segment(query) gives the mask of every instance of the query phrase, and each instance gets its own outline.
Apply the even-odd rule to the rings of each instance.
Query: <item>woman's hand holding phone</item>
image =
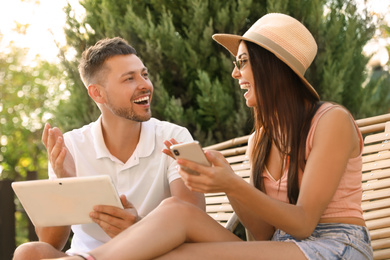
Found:
[[[241,177],[235,174],[230,165],[221,153],[214,151],[208,151],[204,152],[201,146],[197,141],[186,143],[182,143],[178,144],[175,140],[176,144],[171,143],[169,147],[171,155],[176,159],[180,167],[179,172],[186,185],[192,190],[204,193],[215,192],[225,192],[232,188],[232,184],[234,177],[238,180],[242,181]]]
[[[211,166],[210,162],[207,159],[202,148],[199,143],[200,142],[194,141],[192,142],[182,143],[178,144],[174,144],[170,146],[170,150],[175,159],[183,159],[187,160],[206,166]],[[184,170],[191,174],[195,175],[199,175],[199,173],[190,168],[186,168],[182,170]]]

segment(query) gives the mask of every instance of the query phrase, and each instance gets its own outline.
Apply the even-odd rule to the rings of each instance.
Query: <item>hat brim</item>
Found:
[[[249,38],[242,36],[230,34],[214,34],[212,37],[215,41],[227,49],[232,55],[236,57],[237,55],[239,45],[242,40],[248,41],[256,44],[266,49],[272,53],[286,64],[299,76],[301,80],[304,84],[309,90],[313,94],[319,99],[319,95],[316,91],[301,73],[299,73],[295,67],[290,65],[290,64],[284,57],[280,55],[276,52],[271,47],[267,45]]]

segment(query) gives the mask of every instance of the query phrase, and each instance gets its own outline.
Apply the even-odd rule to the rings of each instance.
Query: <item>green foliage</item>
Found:
[[[84,27],[75,17],[75,15],[69,4],[64,10],[67,16],[67,24],[64,31],[67,39],[68,45],[60,49],[60,57],[62,57],[62,64],[66,72],[65,78],[66,88],[71,94],[71,98],[61,102],[55,114],[55,125],[59,127],[64,132],[81,126],[92,121],[96,120],[100,113],[100,112],[94,102],[89,98],[86,87],[83,84],[79,75],[78,68],[78,60],[69,60],[65,57],[65,53],[70,49],[74,48],[77,52],[77,57],[80,57],[82,51],[92,44],[94,44],[97,40],[90,37],[92,34],[90,26]]]
[[[368,83],[363,90],[363,101],[361,105],[362,117],[366,117],[379,115],[390,112],[390,75],[388,71],[384,71],[381,67],[374,68],[374,70]]]
[[[225,33],[242,34],[260,17],[269,12],[281,12],[291,15],[304,23],[314,35],[319,45],[318,57],[305,75],[318,91],[322,99],[339,102],[351,110],[354,115],[358,114],[363,95],[361,86],[366,77],[365,68],[367,60],[362,53],[362,48],[374,33],[369,14],[361,15],[357,13],[354,1],[328,0],[264,0],[260,1],[244,0],[211,1],[199,0],[174,1],[166,0],[119,0],[84,0],[80,2],[86,9],[85,19],[77,21],[69,5],[66,11],[68,16],[66,32],[69,45],[76,49],[78,58],[86,47],[92,45],[101,38],[119,36],[129,41],[137,50],[141,58],[149,69],[155,89],[153,101],[153,115],[159,119],[171,121],[186,126],[197,139],[206,145],[249,133],[252,127],[250,111],[245,104],[237,83],[230,76],[233,66],[231,62],[234,58],[225,49],[214,42],[211,37],[215,33]],[[98,115],[98,111],[91,109],[94,105],[80,89],[84,88],[75,73],[76,64],[68,64],[67,69],[73,72],[68,74],[75,84],[71,88],[72,96],[85,95],[77,98],[84,101],[73,102],[73,106],[83,116],[79,124],[87,123]]]
[[[364,117],[374,116],[390,112],[390,74],[388,70],[390,66],[390,61],[389,59],[383,68],[379,61],[378,64],[374,65],[370,74],[371,75],[369,79],[367,79],[367,84],[363,86],[363,99],[361,107],[361,116]],[[386,25],[379,26],[380,32],[383,38],[390,38],[390,27]],[[390,56],[390,45],[387,46],[388,55]],[[387,66],[387,70],[385,69]]]
[[[35,64],[29,65],[24,65],[24,57],[27,51],[10,46],[10,53],[0,53],[0,165],[2,170],[0,170],[0,179],[8,178],[16,180],[25,178],[27,171],[38,171],[46,176],[47,162],[45,149],[40,140],[43,126],[45,122],[51,118],[54,110],[58,104],[60,98],[66,96],[61,96],[62,91],[60,67],[41,61],[37,58]]]
[[[327,12],[324,23],[320,27],[318,38],[319,46],[318,56],[314,64],[316,71],[312,81],[315,85],[323,99],[337,102],[347,107],[355,116],[359,116],[360,107],[363,96],[363,92],[362,85],[367,76],[365,72],[365,67],[369,59],[364,56],[362,51],[364,46],[373,35],[374,31],[374,27],[371,23],[369,16],[366,14],[368,18],[364,18],[356,12],[356,7],[352,1],[330,1],[326,7]]]

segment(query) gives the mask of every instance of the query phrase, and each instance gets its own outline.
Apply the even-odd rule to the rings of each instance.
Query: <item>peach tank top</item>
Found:
[[[361,152],[359,156],[349,159],[346,169],[342,177],[338,188],[331,201],[321,217],[321,218],[342,217],[354,217],[363,219],[361,206],[362,190],[361,182],[362,174],[362,161],[363,139],[357,126],[355,123],[356,130],[358,133],[360,141]],[[281,178],[277,182],[267,171],[267,169],[263,172],[264,182],[267,193],[271,197],[288,203],[287,190],[287,183],[288,165]],[[312,148],[314,134],[320,118],[328,111],[333,108],[340,106],[329,103],[324,103],[317,111],[313,118],[311,128],[310,128],[306,142],[306,160],[308,157]],[[304,172],[300,172],[299,180],[301,180]]]

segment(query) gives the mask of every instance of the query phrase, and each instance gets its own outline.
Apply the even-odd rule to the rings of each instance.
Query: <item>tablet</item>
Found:
[[[13,182],[12,187],[14,191],[32,222],[37,227],[60,226],[89,223],[93,222],[89,216],[95,205],[109,205],[118,207],[123,209],[119,196],[112,182],[111,178],[107,175],[101,176],[77,177],[54,179],[56,180],[37,180]]]

